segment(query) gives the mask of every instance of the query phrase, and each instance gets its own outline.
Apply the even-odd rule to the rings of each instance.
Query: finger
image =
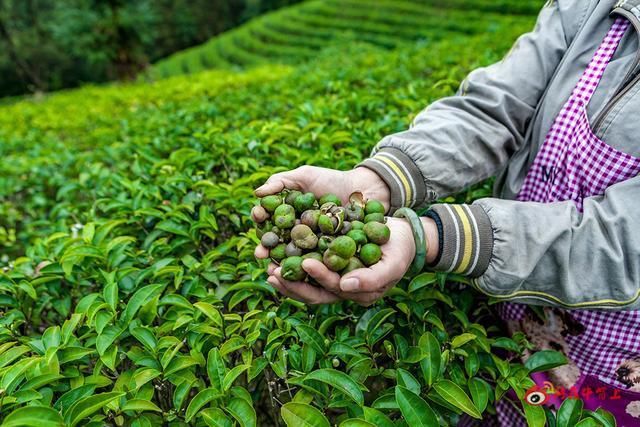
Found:
[[[278,266],[278,265],[272,262],[272,263],[269,264],[267,270],[268,275],[271,276],[275,273],[274,272]]]
[[[367,307],[372,305],[384,296],[384,293],[380,292],[374,292],[370,293],[364,293],[354,294],[352,300],[363,307]]]
[[[258,259],[265,259],[269,257],[269,250],[265,247],[261,245],[259,245],[255,248],[254,252],[254,256]]]
[[[251,211],[251,217],[254,222],[258,224],[262,224],[263,223],[269,218],[269,214],[260,206],[254,206]]]
[[[314,259],[305,259],[302,264],[302,268],[324,288],[334,293],[340,293],[340,278],[339,274],[330,270],[322,263]]]
[[[279,268],[274,271],[274,276],[289,294],[295,295],[291,297],[309,304],[328,304],[337,302],[341,300],[338,296],[320,287],[317,287],[305,282],[293,282],[285,280],[281,276],[281,269]]]
[[[261,197],[281,192],[284,188],[300,190],[302,188],[300,180],[304,178],[299,172],[300,168],[291,171],[278,173],[273,175],[261,186],[257,188],[254,192],[256,196]]]
[[[404,273],[399,271],[398,266],[399,263],[393,263],[387,259],[379,262],[367,268],[363,268],[355,270],[342,277],[340,284],[341,291],[346,293],[375,292],[379,292],[387,289],[390,285],[394,284],[401,279]]]
[[[290,298],[297,299],[293,294],[288,291],[288,289],[283,286],[280,282],[277,277],[273,276],[269,276],[271,277],[268,277],[267,282],[271,284],[276,290],[282,294]]]

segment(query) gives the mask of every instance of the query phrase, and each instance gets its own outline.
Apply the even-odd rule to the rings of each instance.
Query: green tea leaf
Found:
[[[187,408],[185,415],[185,421],[190,422],[193,418],[203,406],[207,404],[211,401],[218,398],[222,397],[219,391],[213,388],[209,388],[202,390],[192,399]]]
[[[426,401],[406,388],[401,386],[395,386],[395,399],[404,419],[410,427],[430,427],[439,425],[438,419],[436,414]]]
[[[226,373],[222,383],[224,392],[230,389],[237,377],[247,370],[252,366],[250,365],[238,365],[230,370]]]
[[[41,406],[28,406],[26,407],[18,408],[6,416],[2,424],[3,427],[43,426],[50,427],[64,427],[64,421],[61,415],[53,409]]]
[[[160,408],[152,402],[147,400],[139,399],[130,399],[126,403],[121,409],[123,411],[131,410],[132,411],[149,411],[162,412],[162,409]]]
[[[257,422],[256,415],[255,411],[252,405],[245,400],[240,398],[232,398],[224,409],[230,413],[238,422],[241,427],[256,427]]]
[[[210,409],[205,409],[199,412],[199,414],[203,419],[207,426],[212,427],[232,427],[232,422],[222,410],[218,408],[208,408]]]
[[[223,384],[226,372],[226,368],[225,363],[217,348],[210,349],[207,359],[207,371],[210,382],[212,387],[220,392],[224,389]]]
[[[315,329],[303,324],[298,324],[295,328],[301,341],[306,344],[312,347],[315,352],[319,355],[323,355],[325,352],[324,338]]]
[[[330,427],[330,424],[326,417],[319,410],[312,406],[304,403],[289,402],[281,407],[281,416],[285,423],[289,427]]]
[[[390,418],[382,412],[376,409],[368,407],[363,408],[364,413],[364,417],[366,421],[368,421],[374,425],[380,427],[394,427],[394,425]]]
[[[456,384],[449,380],[443,379],[434,384],[433,388],[435,392],[448,402],[474,418],[483,419],[480,413],[466,393]]]
[[[579,399],[573,398],[566,398],[562,403],[556,414],[557,423],[557,427],[574,427],[576,423],[580,420],[582,413],[583,405],[583,401]]]
[[[545,412],[542,406],[531,405],[527,403],[523,403],[523,407],[526,420],[529,427],[544,427],[546,424],[546,417]]]
[[[305,381],[312,380],[321,381],[337,389],[353,400],[357,404],[362,406],[364,403],[364,397],[359,385],[355,380],[348,375],[340,371],[333,369],[327,368],[314,371],[309,374],[305,377]]]
[[[106,392],[82,398],[74,403],[67,411],[64,417],[65,423],[73,427],[85,418],[95,413],[114,400],[119,398],[125,395],[125,393],[119,392]]]
[[[420,337],[419,345],[422,353],[427,356],[420,361],[420,365],[423,376],[427,386],[431,386],[436,380],[440,376],[441,364],[442,363],[441,356],[440,344],[436,337],[431,332],[427,332]]]
[[[532,373],[549,370],[556,367],[564,365],[568,362],[566,357],[562,353],[552,350],[543,350],[534,353],[526,360],[525,367]]]

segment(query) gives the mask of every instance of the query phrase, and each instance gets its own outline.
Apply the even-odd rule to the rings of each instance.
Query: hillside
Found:
[[[468,35],[492,33],[500,34],[502,28],[529,24],[541,5],[541,0],[418,0],[312,0],[259,17],[240,27],[213,38],[205,44],[179,52],[155,64],[150,71],[151,76],[158,78],[187,73],[192,73],[211,68],[236,68],[268,63],[296,64],[312,58],[325,48],[333,44],[344,45],[357,41],[361,41],[385,48],[393,48],[403,43],[422,40],[431,42],[458,35]]]

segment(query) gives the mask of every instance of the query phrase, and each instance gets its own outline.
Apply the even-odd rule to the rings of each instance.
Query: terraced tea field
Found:
[[[479,0],[428,1],[388,0],[313,0],[262,16],[237,29],[228,32],[202,45],[178,53],[156,64],[151,71],[151,75],[156,78],[185,73],[192,73],[211,68],[239,68],[268,63],[296,64],[311,59],[330,45],[343,45],[359,41],[390,49],[405,43],[420,42],[428,43],[453,37],[492,33],[499,35],[503,29],[513,26],[529,25],[541,4],[540,0],[499,1]]]

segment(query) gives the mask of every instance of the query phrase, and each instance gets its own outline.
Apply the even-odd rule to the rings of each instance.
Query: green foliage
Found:
[[[295,2],[300,0],[56,0],[3,0],[0,7],[0,96],[17,95],[32,91],[49,91],[78,85],[84,82],[100,82],[116,78],[125,79],[130,78],[150,63],[170,54],[202,42],[257,15]]]
[[[210,68],[246,67],[269,63],[297,64],[314,57],[322,50],[334,44],[341,46],[358,41],[362,41],[386,48],[393,48],[405,43],[421,40],[441,40],[455,34],[476,34],[497,33],[510,26],[530,25],[532,16],[537,13],[542,4],[541,0],[524,0],[520,1],[504,0],[456,0],[452,1],[400,0],[313,0],[256,18],[246,25],[230,31],[199,46],[175,54],[155,64],[149,74],[155,78],[195,72]]]
[[[507,348],[517,355],[528,345],[521,337],[508,338],[495,326],[487,302],[454,275],[426,273],[402,281],[379,303],[367,309],[350,303],[312,307],[278,295],[266,282],[265,265],[254,260],[253,251],[258,240],[248,215],[255,201],[252,190],[272,173],[307,163],[348,170],[361,160],[381,136],[405,129],[414,113],[434,99],[451,94],[467,71],[496,59],[528,25],[502,27],[501,36],[455,36],[439,44],[418,44],[390,53],[364,43],[329,51],[302,67],[267,66],[240,74],[218,71],[168,79],[160,83],[90,87],[0,107],[0,244],[3,248],[0,279],[0,420],[5,426],[30,424],[35,418],[53,425],[201,425],[216,426],[293,425],[326,426],[455,425],[462,415],[485,418],[510,388],[521,398],[531,383],[529,371],[555,366],[561,360],[548,352],[525,366],[498,353]],[[607,420],[605,413],[590,413],[568,405],[557,418],[573,422],[580,418]],[[448,200],[470,200],[490,194],[488,182]],[[525,406],[528,415],[544,420],[547,414]]]

